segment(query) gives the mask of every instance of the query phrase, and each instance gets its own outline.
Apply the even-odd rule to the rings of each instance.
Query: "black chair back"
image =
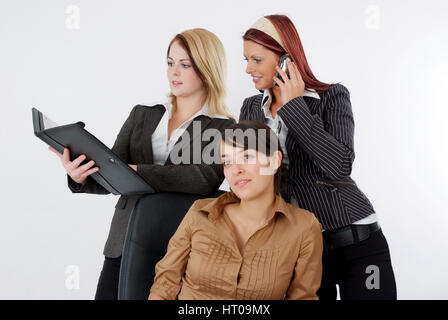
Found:
[[[149,292],[152,285],[155,274],[155,264],[165,255],[168,243],[174,233],[185,215],[195,200],[203,198],[215,198],[226,192],[219,190],[212,194],[203,196],[190,194],[178,193],[157,193],[145,195],[140,198],[134,208],[129,221],[122,257],[120,273],[118,299],[121,300],[144,300],[148,298]]]

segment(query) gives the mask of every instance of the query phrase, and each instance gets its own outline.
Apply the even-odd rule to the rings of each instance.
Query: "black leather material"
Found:
[[[217,190],[215,193],[207,195],[197,195],[181,193],[158,193],[142,196],[138,201],[134,208],[129,221],[122,257],[120,273],[118,299],[121,300],[147,300],[153,281],[155,274],[155,264],[165,255],[167,246],[170,239],[185,215],[195,200],[205,198],[214,198],[219,196],[226,191]]]
[[[370,224],[364,225],[359,225],[353,224],[346,227],[333,230],[323,231],[324,247],[328,250],[335,249],[358,243],[361,241],[367,240],[371,234],[381,229],[378,221]]]
[[[58,126],[46,129],[42,127],[41,123],[44,116],[39,110],[32,108],[35,135],[62,154],[66,146],[70,149],[70,159],[76,158],[80,155],[84,154],[88,158],[81,164],[86,163],[90,160],[94,160],[96,165],[101,169],[97,172],[91,174],[89,178],[94,180],[106,190],[115,195],[129,195],[155,192],[154,188],[127,164],[135,162],[126,162],[94,136],[84,129],[85,124],[81,122],[73,124]],[[82,186],[72,182],[73,190],[80,190]]]

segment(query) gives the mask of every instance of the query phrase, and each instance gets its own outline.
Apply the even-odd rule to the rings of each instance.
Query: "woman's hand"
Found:
[[[81,163],[86,159],[86,155],[81,155],[74,160],[70,161],[69,149],[64,147],[64,151],[62,155],[52,147],[49,147],[49,150],[56,154],[60,159],[64,168],[69,176],[78,184],[83,184],[88,176],[99,170],[99,168],[94,166],[95,162],[92,160],[85,164],[80,166]]]
[[[276,66],[276,70],[282,77],[283,81],[278,78],[274,75],[273,79],[278,85],[281,91],[281,99],[282,105],[284,105],[291,100],[304,94],[305,84],[297,67],[288,57],[286,61],[287,65],[287,70],[289,70],[289,79],[285,72],[278,66]]]
[[[128,165],[135,171],[137,171],[137,165],[131,164]]]

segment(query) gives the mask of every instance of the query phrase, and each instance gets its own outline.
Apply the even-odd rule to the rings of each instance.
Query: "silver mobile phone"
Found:
[[[289,79],[289,73],[287,69],[286,59],[289,58],[292,62],[292,58],[291,57],[287,55],[283,55],[282,57],[281,55],[279,62],[279,66],[288,76]],[[276,76],[276,77],[283,81],[283,80],[280,74],[277,71]],[[274,82],[274,84],[278,86],[278,84]]]

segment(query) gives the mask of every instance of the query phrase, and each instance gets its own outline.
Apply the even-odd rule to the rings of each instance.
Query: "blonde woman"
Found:
[[[208,129],[221,129],[234,123],[224,103],[226,88],[225,81],[226,65],[224,48],[219,39],[212,33],[204,29],[191,29],[176,35],[168,46],[167,55],[167,75],[171,90],[168,101],[151,106],[138,105],[134,107],[119,133],[112,149],[117,155],[125,161],[159,192],[178,192],[194,194],[208,194],[218,189],[224,178],[221,166],[217,164],[206,164],[200,156],[200,162],[193,162],[194,152],[202,151],[210,142],[194,138]],[[108,238],[104,250],[105,260],[98,284],[95,299],[117,299],[119,275],[122,251],[129,217],[139,196],[121,196],[117,203]],[[69,151],[67,148],[62,155],[53,150],[60,158],[68,176],[68,186],[73,193],[85,193],[106,194],[109,192],[88,176],[100,169],[92,161],[81,165],[86,156],[82,155],[75,159],[69,159]],[[190,158],[179,161],[178,150],[189,150]],[[172,223],[169,216],[165,218],[163,224]],[[190,139],[182,139],[185,134],[190,135]],[[193,148],[193,142],[201,145]]]

